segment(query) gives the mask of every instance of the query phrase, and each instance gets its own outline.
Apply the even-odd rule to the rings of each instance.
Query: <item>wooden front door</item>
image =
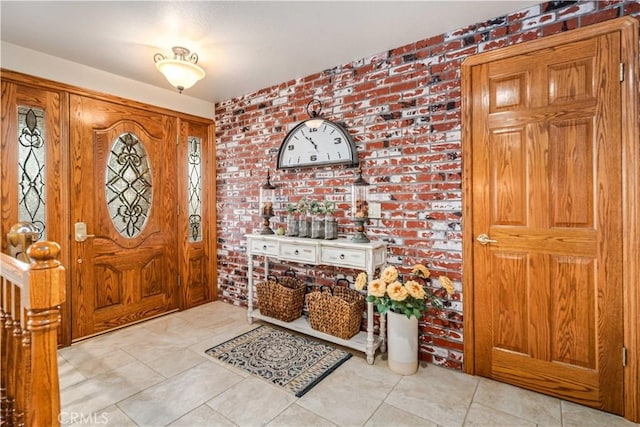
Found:
[[[619,31],[567,43],[559,39],[556,45],[501,59],[494,59],[470,68],[470,104],[472,135],[472,206],[472,223],[464,226],[472,227],[473,260],[474,366],[477,374],[619,414],[623,414],[623,296],[622,291],[623,254],[622,165],[620,63],[621,41]]]
[[[71,264],[73,281],[72,300],[72,339],[77,339],[157,315],[177,308],[177,262],[176,149],[175,119],[167,116],[81,96],[70,95],[71,214],[72,241]],[[86,225],[86,240],[82,223]]]

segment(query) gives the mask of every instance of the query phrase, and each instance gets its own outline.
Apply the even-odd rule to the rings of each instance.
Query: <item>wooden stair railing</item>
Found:
[[[26,426],[60,426],[60,401],[57,356],[57,331],[60,321],[59,305],[65,301],[65,270],[57,259],[61,248],[56,242],[34,242],[26,252],[33,261],[27,264],[4,253],[0,253],[0,421],[1,427]]]

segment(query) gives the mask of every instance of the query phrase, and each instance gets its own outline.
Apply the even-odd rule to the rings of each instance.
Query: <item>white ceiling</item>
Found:
[[[2,41],[44,53],[163,88],[171,88],[163,76],[157,72],[153,59],[154,54],[160,52],[172,58],[171,47],[178,45],[187,47],[199,55],[199,64],[206,70],[207,76],[184,94],[210,102],[217,102],[300,77],[426,38],[490,19],[539,3],[535,1],[320,1],[256,1],[11,1],[1,0],[0,5]]]

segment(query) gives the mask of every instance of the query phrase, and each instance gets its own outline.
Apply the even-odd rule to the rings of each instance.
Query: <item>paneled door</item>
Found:
[[[73,285],[72,294],[72,339],[78,339],[157,315],[177,308],[178,295],[176,231],[177,227],[176,184],[176,119],[164,115],[81,96],[71,95],[70,102],[71,215],[72,240],[71,265]]]
[[[477,374],[619,414],[623,413],[623,343],[622,244],[623,240],[621,110],[621,40],[619,31],[567,43],[558,38],[558,44],[507,58],[492,60],[472,67],[470,105],[472,121],[472,199],[473,261],[474,365]]]

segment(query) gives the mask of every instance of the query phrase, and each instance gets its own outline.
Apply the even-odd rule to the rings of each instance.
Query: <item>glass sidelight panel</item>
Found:
[[[33,223],[39,230],[39,239],[46,239],[46,232],[45,227],[46,221],[45,204],[46,200],[45,181],[46,133],[44,117],[45,113],[43,109],[34,108],[18,105],[18,220]]]
[[[202,178],[201,163],[202,153],[201,138],[195,137],[188,137],[188,217],[190,234],[189,239],[190,242],[198,242],[202,240],[202,229],[201,225],[202,213],[202,187],[201,182]]]
[[[151,206],[152,192],[152,178],[146,150],[136,135],[131,133],[124,133],[114,141],[107,162],[105,186],[107,204],[110,217],[115,228],[124,237],[133,238],[139,234],[145,226]]]

